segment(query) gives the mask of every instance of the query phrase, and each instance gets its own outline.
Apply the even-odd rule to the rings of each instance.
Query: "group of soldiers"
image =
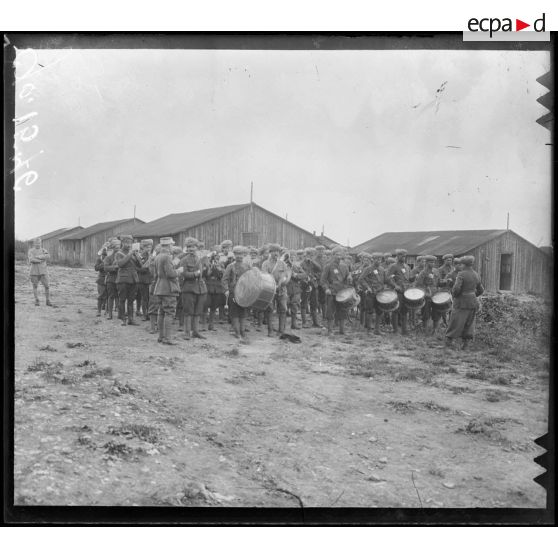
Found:
[[[406,262],[407,250],[397,248],[393,253],[361,252],[355,256],[339,245],[329,248],[319,246],[290,251],[277,244],[267,244],[260,248],[236,246],[228,239],[208,252],[202,242],[190,237],[185,240],[183,248],[175,245],[173,237],[163,237],[156,246],[149,238],[135,244],[132,236],[122,235],[109,240],[99,252],[95,266],[98,276],[97,317],[104,311],[107,319],[112,320],[115,313],[122,326],[138,325],[137,317],[150,322],[149,332],[157,335],[161,344],[175,344],[170,333],[176,320],[184,339],[203,338],[202,332],[216,329],[217,324],[229,323],[232,334],[247,342],[248,320],[252,318],[252,325],[258,332],[266,325],[268,336],[285,334],[288,316],[291,330],[309,327],[322,328],[330,335],[337,326],[340,334],[344,335],[347,320],[379,336],[386,327],[405,335],[418,321],[425,333],[436,334],[442,321],[447,327],[445,334],[447,344],[460,337],[465,348],[474,335],[475,314],[479,307],[478,298],[484,290],[478,275],[473,269],[474,256],[454,258],[452,254],[444,254],[440,267],[435,256],[420,256],[412,269]],[[238,304],[234,295],[237,282],[244,273],[255,267],[273,276],[277,288],[272,301],[264,311],[246,308]],[[37,284],[43,280],[49,305],[45,252],[38,239],[29,254],[35,299],[38,305]],[[412,286],[424,291],[424,305],[418,310],[408,305],[403,293]],[[385,311],[376,296],[384,290],[396,291],[399,303],[393,311]],[[432,301],[432,296],[442,289],[453,294],[453,307],[441,311]],[[353,304],[338,300],[338,293],[351,287],[357,294]],[[274,327],[275,314],[279,323]]]

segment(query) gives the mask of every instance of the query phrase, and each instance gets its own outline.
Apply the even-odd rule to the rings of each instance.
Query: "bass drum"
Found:
[[[422,308],[425,304],[425,290],[418,288],[415,287],[405,290],[403,297],[404,296],[405,305],[411,309],[418,309]]]
[[[379,308],[384,312],[391,312],[396,311],[399,307],[399,301],[398,296],[396,291],[392,290],[385,290],[376,294],[376,302]]]
[[[432,305],[440,312],[444,313],[450,310],[452,306],[452,297],[450,293],[446,291],[439,291],[432,296]]]
[[[262,272],[257,268],[253,267],[241,275],[236,284],[234,294],[234,299],[239,306],[246,308],[254,308],[255,310],[262,311],[266,310],[272,302],[274,296],[276,291],[276,284],[272,275]]]

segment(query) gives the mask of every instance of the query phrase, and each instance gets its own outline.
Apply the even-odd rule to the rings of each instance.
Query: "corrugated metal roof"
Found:
[[[410,256],[423,255],[427,254],[441,256],[446,253],[452,253],[456,255],[463,254],[472,249],[505,233],[505,230],[469,230],[435,231],[393,232],[388,232],[378,236],[353,248],[356,251],[376,251],[385,252],[392,251],[398,248],[405,248]]]
[[[120,225],[129,224],[133,225],[134,219],[127,219],[119,220],[99,223],[72,233],[63,236],[59,240],[80,240],[108,229],[116,227]],[[137,218],[135,219],[137,227],[127,227],[126,233],[135,232],[136,228],[144,224],[143,220]]]
[[[138,228],[134,233],[138,237],[157,237],[173,235],[193,227],[198,226],[204,223],[249,206],[249,202],[244,204],[225,206],[188,212],[170,214],[145,224]]]
[[[52,231],[46,234],[38,236],[44,241],[57,236],[70,234],[77,230],[82,229],[84,228],[80,226],[79,227],[69,228],[63,228]]]

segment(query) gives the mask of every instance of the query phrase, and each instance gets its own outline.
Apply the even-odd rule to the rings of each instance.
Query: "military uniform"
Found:
[[[358,284],[362,291],[365,299],[365,304],[364,308],[366,313],[366,318],[365,325],[368,330],[372,324],[370,323],[372,314],[375,314],[374,333],[380,335],[380,325],[383,312],[379,306],[375,296],[385,289],[388,282],[386,269],[382,268],[378,260],[378,263],[374,263],[366,268],[360,275]]]
[[[439,289],[439,278],[438,269],[429,268],[427,261],[425,268],[417,276],[415,280],[415,286],[424,290],[425,292],[425,302],[421,313],[423,329],[426,334],[429,319],[433,319],[433,333],[435,333],[442,315],[432,304],[432,297]]]
[[[51,305],[49,293],[49,282],[48,278],[47,265],[46,261],[50,258],[50,256],[47,250],[39,246],[34,246],[28,250],[28,259],[30,266],[29,274],[35,299],[35,305],[39,305],[38,290],[39,281],[44,286],[45,292],[46,304],[50,306]]]
[[[118,267],[118,271],[116,281],[119,299],[120,310],[119,314],[122,321],[122,325],[136,325],[133,319],[134,317],[133,305],[136,295],[138,280],[138,270],[141,266],[136,252],[122,248],[115,254],[115,262]],[[127,308],[127,323],[125,318]]]
[[[392,321],[392,325],[394,332],[398,331],[399,325],[401,325],[401,330],[404,335],[408,332],[408,313],[409,311],[405,303],[403,294],[405,290],[409,288],[411,283],[410,274],[410,267],[405,263],[397,262],[391,264],[387,272],[388,280],[393,286],[398,293],[399,303],[399,309],[391,313]]]
[[[174,267],[170,253],[164,249],[155,257],[155,272],[156,280],[154,290],[154,294],[157,298],[158,302],[158,330],[159,332],[158,341],[164,344],[174,344],[170,339],[170,332],[172,325],[172,320],[176,310],[177,299],[180,293],[180,287],[178,283],[178,272]],[[161,239],[161,245],[169,245],[172,239],[165,237]]]
[[[306,281],[308,280],[308,276],[302,267],[300,261],[294,261],[291,265],[291,278],[287,285],[288,304],[291,316],[291,329],[299,329],[297,322],[297,317],[298,313],[301,309],[302,293],[306,288]],[[304,316],[303,323],[305,320],[305,311]]]
[[[148,249],[144,249],[140,255],[141,266],[138,270],[138,292],[137,303],[138,315],[141,311],[144,321],[148,321],[149,307],[149,294],[150,288],[153,278],[150,271],[149,262],[150,255]]]
[[[321,272],[320,266],[307,255],[302,262],[301,266],[307,276],[307,280],[303,284],[301,296],[301,307],[303,327],[306,323],[306,309],[309,307],[312,320],[312,327],[319,327],[318,316],[319,303],[318,302],[318,291]]]
[[[116,253],[114,250],[110,250],[107,256],[103,260],[103,267],[106,273],[105,283],[107,290],[107,319],[113,319],[113,309],[116,308],[118,315],[118,319],[121,319],[120,308],[116,280],[118,272],[118,266],[116,263]]]
[[[262,272],[271,274],[274,277],[277,287],[274,299],[265,312],[268,328],[268,335],[271,335],[273,331],[272,319],[273,309],[273,304],[275,301],[279,324],[279,334],[284,333],[286,322],[286,315],[288,300],[286,285],[285,280],[291,272],[286,263],[280,259],[273,261],[270,256],[262,265]]]
[[[104,259],[103,254],[97,256],[94,268],[98,273],[98,275],[96,280],[98,296],[97,299],[97,317],[101,316],[101,311],[106,305],[107,299],[106,272],[103,265]]]
[[[215,319],[217,310],[224,307],[226,302],[222,282],[222,280],[225,269],[220,262],[217,254],[216,254],[210,258],[206,273],[207,301],[206,303],[209,308],[209,330],[214,330]]]
[[[192,329],[194,337],[202,338],[199,332],[199,323],[200,317],[204,310],[207,289],[203,275],[204,269],[201,258],[193,253],[187,253],[180,261],[179,266],[183,268],[181,275],[183,282],[181,289],[182,306],[185,320],[184,328],[185,332],[185,338],[190,338],[190,329]]]
[[[335,258],[326,264],[322,272],[320,282],[323,289],[326,295],[326,316],[328,324],[328,332],[331,333],[334,319],[338,320],[341,334],[344,334],[344,323],[347,316],[347,309],[341,304],[337,302],[335,296],[339,291],[352,285],[352,277],[348,266],[341,261],[336,261]]]
[[[222,282],[223,289],[228,295],[228,299],[229,315],[234,332],[237,337],[245,338],[245,327],[246,309],[237,304],[234,298],[234,292],[237,282],[241,275],[250,270],[251,266],[242,261],[238,262],[235,260],[227,266],[223,275]]]

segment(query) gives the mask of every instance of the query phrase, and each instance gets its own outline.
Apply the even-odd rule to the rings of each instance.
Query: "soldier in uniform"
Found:
[[[300,329],[297,318],[298,313],[300,309],[302,315],[301,300],[302,302],[302,292],[306,287],[306,281],[308,280],[308,276],[302,267],[302,260],[303,250],[298,250],[293,260],[289,260],[290,264],[286,263],[291,266],[291,277],[287,285],[288,306],[290,311],[291,321],[291,329]]]
[[[421,313],[423,332],[427,333],[429,319],[432,319],[433,323],[432,335],[436,332],[440,320],[442,316],[432,304],[432,297],[439,289],[439,277],[438,270],[433,267],[437,260],[435,256],[427,255],[423,258],[424,263],[424,267],[417,276],[415,280],[415,286],[425,291],[425,303]]]
[[[149,294],[152,278],[149,266],[149,259],[153,246],[153,239],[145,239],[140,242],[140,249],[139,258],[142,266],[138,269],[138,286],[139,296],[137,300],[139,300],[141,305],[141,314],[143,317],[143,321],[149,321]],[[140,315],[139,308],[138,306],[138,315]]]
[[[122,326],[131,325],[139,325],[133,320],[134,316],[133,305],[136,295],[138,280],[138,270],[141,266],[140,260],[137,252],[132,251],[133,237],[129,235],[121,235],[121,241],[122,245],[120,250],[115,255],[115,262],[118,267],[116,282],[118,292],[121,324]],[[126,308],[127,310],[127,321],[126,318]]]
[[[209,252],[205,249],[205,245],[203,241],[198,241],[198,249],[197,254],[200,258],[202,263],[202,277],[207,278],[208,269],[209,267]],[[207,321],[208,299],[207,292],[204,301],[204,306],[202,311],[200,315],[200,322],[199,326],[201,331],[203,332],[207,330]]]
[[[228,301],[229,313],[235,337],[239,338],[243,341],[247,341],[245,329],[246,309],[237,304],[234,298],[234,291],[238,280],[242,274],[251,269],[251,267],[243,261],[245,253],[245,249],[242,245],[233,247],[234,261],[228,264],[223,275],[222,284],[225,296]]]
[[[115,260],[116,253],[121,249],[121,241],[117,238],[113,238],[107,251],[107,255],[103,261],[103,267],[106,273],[105,283],[107,291],[107,319],[112,320],[113,318],[113,309],[117,308],[117,318],[121,320],[120,307],[116,282],[118,271],[118,266]]]
[[[233,250],[233,242],[230,240],[223,240],[220,246],[220,253],[219,260],[225,271],[229,264],[235,261]],[[224,306],[219,308],[219,323],[225,323],[225,317],[230,323],[230,316],[225,316],[225,304]]]
[[[392,322],[392,326],[395,333],[399,332],[399,327],[401,327],[401,333],[405,336],[408,332],[408,309],[405,303],[403,293],[410,285],[410,267],[405,263],[407,250],[399,248],[395,250],[396,258],[396,262],[390,265],[387,273],[389,283],[393,285],[398,294],[399,302],[399,306],[398,311],[391,312]]]
[[[365,293],[359,283],[361,275],[366,268],[371,265],[371,255],[363,251],[361,251],[357,256],[358,262],[352,272],[353,280],[353,284],[357,290],[360,300],[358,307],[359,315],[359,324],[361,328],[365,327],[366,321],[366,298]]]
[[[306,272],[307,278],[306,282],[301,294],[301,310],[302,326],[306,328],[306,309],[309,307],[312,320],[312,327],[320,327],[318,320],[318,310],[319,306],[318,299],[318,291],[321,272],[321,268],[314,260],[317,251],[312,247],[307,247],[304,251],[304,257],[301,265],[302,269]]]
[[[374,322],[374,334],[381,335],[380,326],[383,313],[376,299],[376,295],[385,289],[387,284],[389,284],[386,271],[381,265],[383,254],[379,252],[375,252],[371,254],[372,264],[366,267],[359,277],[359,286],[363,293],[365,300],[365,310],[366,314],[365,327],[370,330],[373,313],[375,317]]]
[[[174,243],[172,237],[164,237],[160,239],[161,248],[160,252],[155,259],[155,274],[156,280],[153,292],[157,299],[158,303],[158,342],[167,345],[172,345],[176,344],[170,338],[173,316],[175,312],[176,308],[177,299],[180,293],[180,287],[178,281],[178,275],[182,272],[182,268],[175,268],[173,264],[171,253],[171,248]]]
[[[453,259],[454,259],[452,254],[445,254],[442,259],[443,259],[443,264],[438,269],[439,279],[441,288],[447,288],[446,281],[446,276],[450,274],[454,270]]]
[[[215,330],[216,313],[218,309],[223,309],[226,303],[222,281],[223,276],[225,269],[219,259],[219,252],[213,251],[209,256],[207,272],[206,271],[207,303],[209,310],[209,319],[208,328],[211,332]]]
[[[96,281],[98,294],[97,301],[97,312],[96,317],[100,317],[103,307],[106,307],[107,296],[106,277],[107,273],[104,268],[103,262],[107,255],[107,250],[110,242],[106,242],[102,247],[97,256],[94,268],[98,273]]]
[[[478,297],[483,294],[484,288],[477,272],[473,270],[474,256],[463,256],[460,260],[463,269],[457,273],[456,281],[452,289],[453,301],[453,308],[450,320],[446,334],[446,344],[450,347],[454,339],[459,338],[463,339],[462,349],[466,349],[470,341],[474,338],[476,313],[479,308],[479,304]]]
[[[180,261],[179,266],[183,270],[181,274],[183,281],[181,292],[182,304],[184,315],[184,339],[189,340],[191,329],[193,338],[205,339],[199,332],[200,317],[204,309],[207,290],[204,277],[204,267],[201,258],[197,255],[198,241],[194,238],[190,237],[185,240],[187,253]]]
[[[337,319],[339,326],[339,334],[345,335],[345,322],[347,315],[347,309],[341,304],[336,301],[335,295],[341,290],[352,285],[352,277],[348,266],[340,260],[344,253],[344,249],[340,246],[336,246],[332,251],[331,260],[324,266],[321,276],[321,284],[326,295],[327,315],[326,313],[327,320],[328,334],[332,334],[334,320]]]
[[[39,282],[44,286],[46,302],[46,306],[52,306],[50,299],[48,274],[47,269],[47,261],[50,257],[48,251],[41,246],[42,238],[36,238],[33,242],[33,247],[28,250],[28,259],[30,266],[29,274],[32,285],[36,306],[40,305],[38,294],[38,286]]]
[[[286,317],[288,297],[286,286],[288,282],[291,271],[283,260],[279,258],[281,247],[277,244],[269,244],[269,257],[262,265],[262,272],[271,274],[274,278],[277,286],[274,299],[265,312],[268,330],[268,336],[273,336],[273,322],[272,318],[273,310],[273,302],[275,302],[278,316],[279,325],[278,327],[280,336],[284,333],[286,325]]]
[[[327,262],[326,255],[326,248],[320,244],[315,247],[316,255],[314,259],[316,264],[320,267],[320,277],[323,270]],[[326,298],[325,291],[320,281],[318,288],[318,301],[319,309],[322,315],[322,319],[326,322]]]
[[[154,293],[156,282],[156,271],[155,260],[161,249],[161,245],[157,244],[150,255],[147,264],[149,269],[151,280],[149,287],[149,299],[148,310],[150,325],[149,333],[153,334],[157,332],[157,324],[159,305],[158,297]]]

